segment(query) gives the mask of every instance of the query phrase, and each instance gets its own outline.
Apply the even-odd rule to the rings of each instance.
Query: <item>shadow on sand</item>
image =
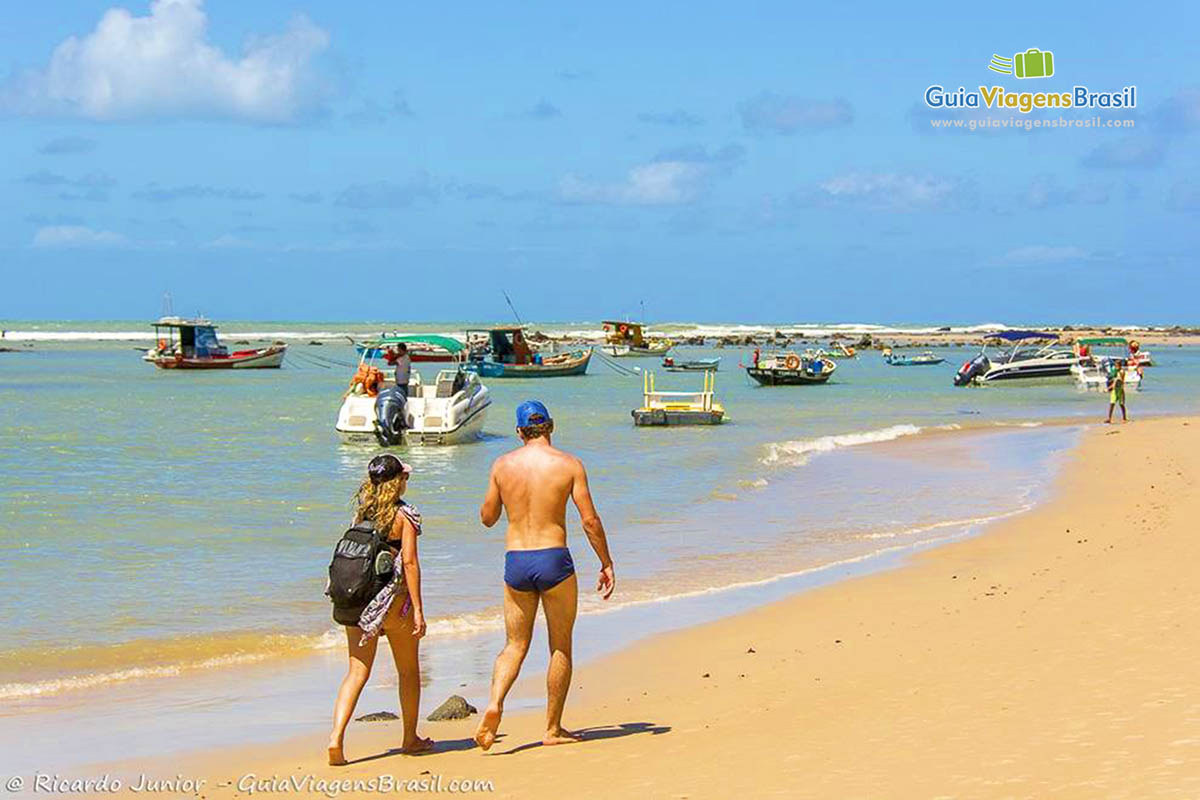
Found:
[[[605,725],[579,729],[575,731],[583,740],[579,744],[607,739],[619,738],[632,735],[641,734],[661,735],[672,731],[669,726],[657,725],[647,722],[631,722],[614,725]],[[523,744],[510,749],[496,752],[490,754],[499,756],[516,754],[531,749],[545,746],[539,741]]]

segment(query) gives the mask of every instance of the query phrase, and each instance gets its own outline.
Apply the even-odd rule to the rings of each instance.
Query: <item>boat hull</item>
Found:
[[[451,363],[456,360],[456,356],[447,352],[422,351],[409,348],[409,355],[412,363]],[[385,348],[369,348],[363,345],[356,345],[357,355],[371,359],[384,358]]]
[[[491,402],[490,396],[482,391],[471,403],[461,420],[452,426],[442,426],[446,411],[426,412],[414,420],[414,425],[401,431],[401,445],[454,445],[472,442],[480,438]],[[379,438],[376,432],[377,422],[374,396],[352,395],[344,399],[334,428],[344,442],[378,442]],[[420,402],[416,397],[411,401],[415,404]]]
[[[898,358],[885,361],[888,365],[900,367],[907,366],[929,366],[941,364],[945,362],[945,358],[925,359],[913,359]]]
[[[465,368],[478,373],[483,378],[542,378],[576,376],[586,374],[592,353],[588,350],[562,364],[506,364],[488,360],[470,362]]]
[[[660,356],[664,355],[672,349],[673,345],[669,343],[645,347],[639,347],[628,345],[609,344],[601,347],[602,352],[611,357],[620,357],[643,358]]]
[[[789,385],[810,385],[827,383],[833,371],[814,374],[799,370],[747,367],[747,374],[760,384],[766,386]]]
[[[279,345],[252,351],[236,352],[222,358],[194,358],[159,356],[147,358],[160,369],[179,369],[190,370],[213,369],[260,369],[281,368],[286,353],[287,345]]]

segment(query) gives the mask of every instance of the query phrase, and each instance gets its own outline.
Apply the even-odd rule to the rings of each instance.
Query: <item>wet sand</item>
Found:
[[[324,767],[324,735],[106,769],[134,781],[139,772],[207,780],[194,794],[208,798],[247,795],[247,773],[259,780],[440,780],[443,788],[457,778],[492,781],[492,796],[827,797],[1194,797],[1200,794],[1200,637],[1200,585],[1193,579],[1200,548],[1195,521],[1200,512],[1200,419],[1162,419],[1091,428],[1066,461],[1050,500],[1033,511],[991,527],[984,535],[922,553],[898,569],[848,580],[720,621],[662,635],[576,670],[566,721],[585,735],[583,744],[541,748],[541,714],[511,713],[491,754],[478,751],[470,740],[477,720],[422,724],[422,733],[440,741],[436,753],[415,758],[397,754],[399,723],[353,724],[347,739],[348,768]],[[521,692],[537,691],[537,674],[525,677]]]

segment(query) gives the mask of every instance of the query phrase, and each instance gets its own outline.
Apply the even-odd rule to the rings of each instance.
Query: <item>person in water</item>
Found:
[[[490,699],[474,738],[484,751],[494,744],[506,697],[518,675],[530,643],[539,603],[543,606],[548,632],[550,659],[547,674],[547,717],[543,745],[554,745],[577,741],[580,737],[562,727],[562,716],[572,672],[572,635],[577,609],[577,582],[574,565],[567,545],[566,508],[569,499],[576,504],[588,541],[601,562],[597,591],[607,601],[615,589],[614,570],[603,525],[591,498],[586,471],[580,459],[552,446],[553,421],[543,403],[531,399],[520,405],[516,412],[517,432],[523,446],[498,458],[492,466],[486,496],[480,510],[481,522],[490,529],[505,511],[507,515],[504,600],[506,643],[495,662]]]
[[[1107,379],[1107,386],[1110,396],[1110,401],[1106,423],[1111,425],[1113,415],[1116,405],[1120,405],[1123,423],[1127,421],[1126,398],[1126,365],[1124,360],[1117,359],[1109,364]]]
[[[364,609],[357,626],[346,626],[349,661],[348,671],[340,686],[335,705],[333,725],[328,744],[329,765],[344,765],[344,734],[374,663],[380,633],[386,634],[399,677],[399,695],[403,724],[402,752],[412,754],[429,750],[434,742],[418,736],[416,731],[420,697],[418,646],[426,631],[421,592],[421,574],[417,550],[417,538],[421,532],[421,517],[418,511],[402,499],[413,468],[389,453],[373,458],[368,465],[368,475],[356,494],[357,507],[354,523],[370,520],[376,529],[399,548],[400,563],[391,580]]]

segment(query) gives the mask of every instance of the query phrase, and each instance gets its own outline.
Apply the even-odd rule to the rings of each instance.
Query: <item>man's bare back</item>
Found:
[[[529,550],[567,546],[566,506],[574,491],[577,480],[587,482],[579,459],[546,443],[542,446],[526,446],[503,456],[495,462],[492,473],[492,484],[507,517],[506,550]],[[492,498],[492,490],[489,486],[488,500]]]

